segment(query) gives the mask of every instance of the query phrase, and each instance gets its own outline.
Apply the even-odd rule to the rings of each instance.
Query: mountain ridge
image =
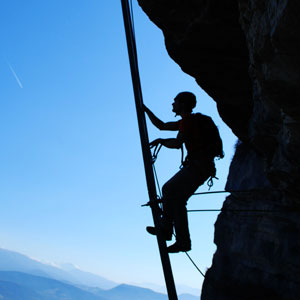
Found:
[[[98,288],[83,289],[54,279],[13,271],[0,271],[0,299],[19,300],[34,300],[38,299],[49,300],[63,300],[67,299],[72,300],[141,300],[165,300],[169,299],[167,295],[155,292],[149,289],[123,284],[109,290],[102,290]],[[185,294],[179,296],[179,300],[195,300],[199,298],[191,295]]]
[[[18,252],[13,251],[2,248],[0,248],[0,270],[7,271],[17,271],[39,276],[41,276],[59,280],[65,282],[73,284],[81,284],[85,285],[94,286],[104,289],[109,289],[114,287],[119,284],[105,278],[101,276],[90,273],[76,268],[68,271],[60,267],[44,263],[29,257]]]
[[[46,282],[51,287],[54,283],[57,289],[62,291],[62,293],[68,293],[72,296],[72,291],[78,293],[78,297],[73,300],[79,300],[83,291],[88,293],[85,300],[127,300],[141,300],[164,300],[168,298],[164,292],[158,292],[148,287],[143,287],[130,284],[119,284],[94,274],[87,272],[81,270],[69,263],[60,265],[60,267],[44,263],[17,252],[0,248],[0,280],[2,284],[0,287],[0,297],[2,291],[4,299],[15,300],[28,300],[24,298],[18,298],[18,295],[26,292],[29,300],[37,299],[36,293],[39,289],[41,284]],[[185,292],[178,298],[181,300],[195,300],[199,298]],[[22,285],[23,281],[18,279],[21,277],[28,283],[29,279],[37,282],[34,288],[31,286]],[[15,284],[15,293],[9,290],[9,286]],[[16,277],[13,281],[13,273]],[[42,293],[44,298],[48,296]]]

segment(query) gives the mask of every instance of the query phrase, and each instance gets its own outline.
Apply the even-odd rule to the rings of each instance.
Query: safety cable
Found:
[[[250,210],[244,209],[245,210],[241,209],[200,209],[196,210],[187,210],[187,212],[266,212],[270,213],[279,212],[281,211],[267,210],[262,210],[248,209]]]
[[[295,209],[291,210],[280,210],[282,211],[276,210],[268,210],[250,209],[200,209],[196,210],[187,210],[187,212],[253,212],[270,213],[276,213],[291,212],[300,212],[300,210]]]
[[[207,192],[202,192],[192,194],[194,195],[200,195],[209,194],[224,193],[231,193],[228,191],[209,191]]]
[[[263,192],[280,191],[276,189],[272,189],[268,188],[270,189],[259,189],[241,190],[228,190],[216,191],[202,192],[192,194],[194,195],[200,195],[209,194],[226,193],[250,193]]]
[[[281,212],[283,211],[270,210],[248,209],[196,209],[194,210],[188,210],[186,211],[190,213],[197,212],[261,212],[272,213]],[[218,191],[213,191],[194,193],[193,196],[201,195],[205,195],[223,193],[250,193],[265,192],[278,191],[280,190],[272,189],[254,189],[250,190],[230,190],[224,191],[226,190]],[[155,178],[158,188],[158,190],[160,197],[158,200],[159,203],[162,203],[162,195],[156,170],[155,167],[155,163],[157,159],[159,151],[161,150],[162,145],[156,145],[153,152],[152,157],[153,167]],[[142,205],[143,206],[147,206],[152,204],[149,202],[146,204]],[[294,211],[298,211],[296,210],[291,210]]]
[[[205,275],[199,268],[187,252],[185,252],[186,256],[187,256],[194,266],[205,279]]]
[[[276,189],[272,189],[268,188],[269,189],[258,189],[240,190],[228,190],[214,191],[202,192],[194,193],[193,196],[202,195],[216,194],[227,193],[254,193],[265,192],[280,191]],[[158,157],[159,151],[161,150],[162,146],[163,145],[159,144],[157,145],[156,145],[153,152],[152,157],[153,167]],[[157,173],[156,176],[157,178]],[[157,182],[158,184],[158,179]],[[182,160],[183,162],[183,159]]]
[[[184,252],[188,258],[194,266],[203,277],[205,277],[205,275],[200,269],[188,253],[186,251]],[[173,233],[172,234],[175,238],[176,240],[176,235],[177,234]]]

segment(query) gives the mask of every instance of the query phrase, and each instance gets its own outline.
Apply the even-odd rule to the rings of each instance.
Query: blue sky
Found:
[[[136,283],[149,282],[164,284],[155,238],[146,234],[145,227],[152,224],[150,208],[141,208],[141,204],[148,202],[133,96],[120,2],[92,0],[84,1],[62,1],[12,0],[2,3],[0,13],[0,32],[1,40],[0,57],[1,101],[0,196],[0,247],[18,251],[33,257],[50,262],[71,262],[86,270],[119,282]],[[219,181],[215,182],[213,190],[223,190],[236,138],[218,116],[214,102],[199,87],[191,77],[183,73],[178,65],[171,60],[166,52],[162,33],[148,18],[134,1],[135,22],[141,79],[145,103],[163,120],[175,120],[171,108],[172,99],[179,91],[190,90],[198,96],[197,110],[212,116],[222,135],[226,157],[217,163]],[[217,213],[190,214],[190,226],[193,244],[191,255],[202,270],[210,266],[215,247],[213,243],[213,231]],[[202,281],[201,277],[182,253],[171,257],[176,282],[200,288]],[[180,151],[162,149],[157,162],[157,170],[161,184],[176,172],[180,163]],[[220,208],[225,195],[212,195],[192,198],[189,202],[188,209]],[[149,123],[149,138],[173,136],[174,133],[160,133]],[[202,186],[199,191],[207,191],[207,186]]]

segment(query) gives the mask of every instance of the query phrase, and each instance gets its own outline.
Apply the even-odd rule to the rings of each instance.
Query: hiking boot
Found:
[[[182,252],[186,252],[191,250],[191,243],[189,242],[178,242],[177,240],[174,244],[168,247],[167,248],[168,253],[175,253]]]
[[[172,238],[172,231],[168,231],[163,228],[162,229],[163,236],[165,240],[170,241]],[[157,235],[157,231],[155,227],[151,226],[147,226],[146,229],[149,234],[153,235]]]

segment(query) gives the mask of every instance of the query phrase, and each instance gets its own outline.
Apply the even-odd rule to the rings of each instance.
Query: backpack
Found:
[[[217,127],[211,118],[211,117],[204,115],[200,113],[195,113],[193,115],[195,127],[197,133],[197,137],[205,149],[206,152],[210,154],[211,157],[221,159],[224,157],[223,146],[223,144]]]

